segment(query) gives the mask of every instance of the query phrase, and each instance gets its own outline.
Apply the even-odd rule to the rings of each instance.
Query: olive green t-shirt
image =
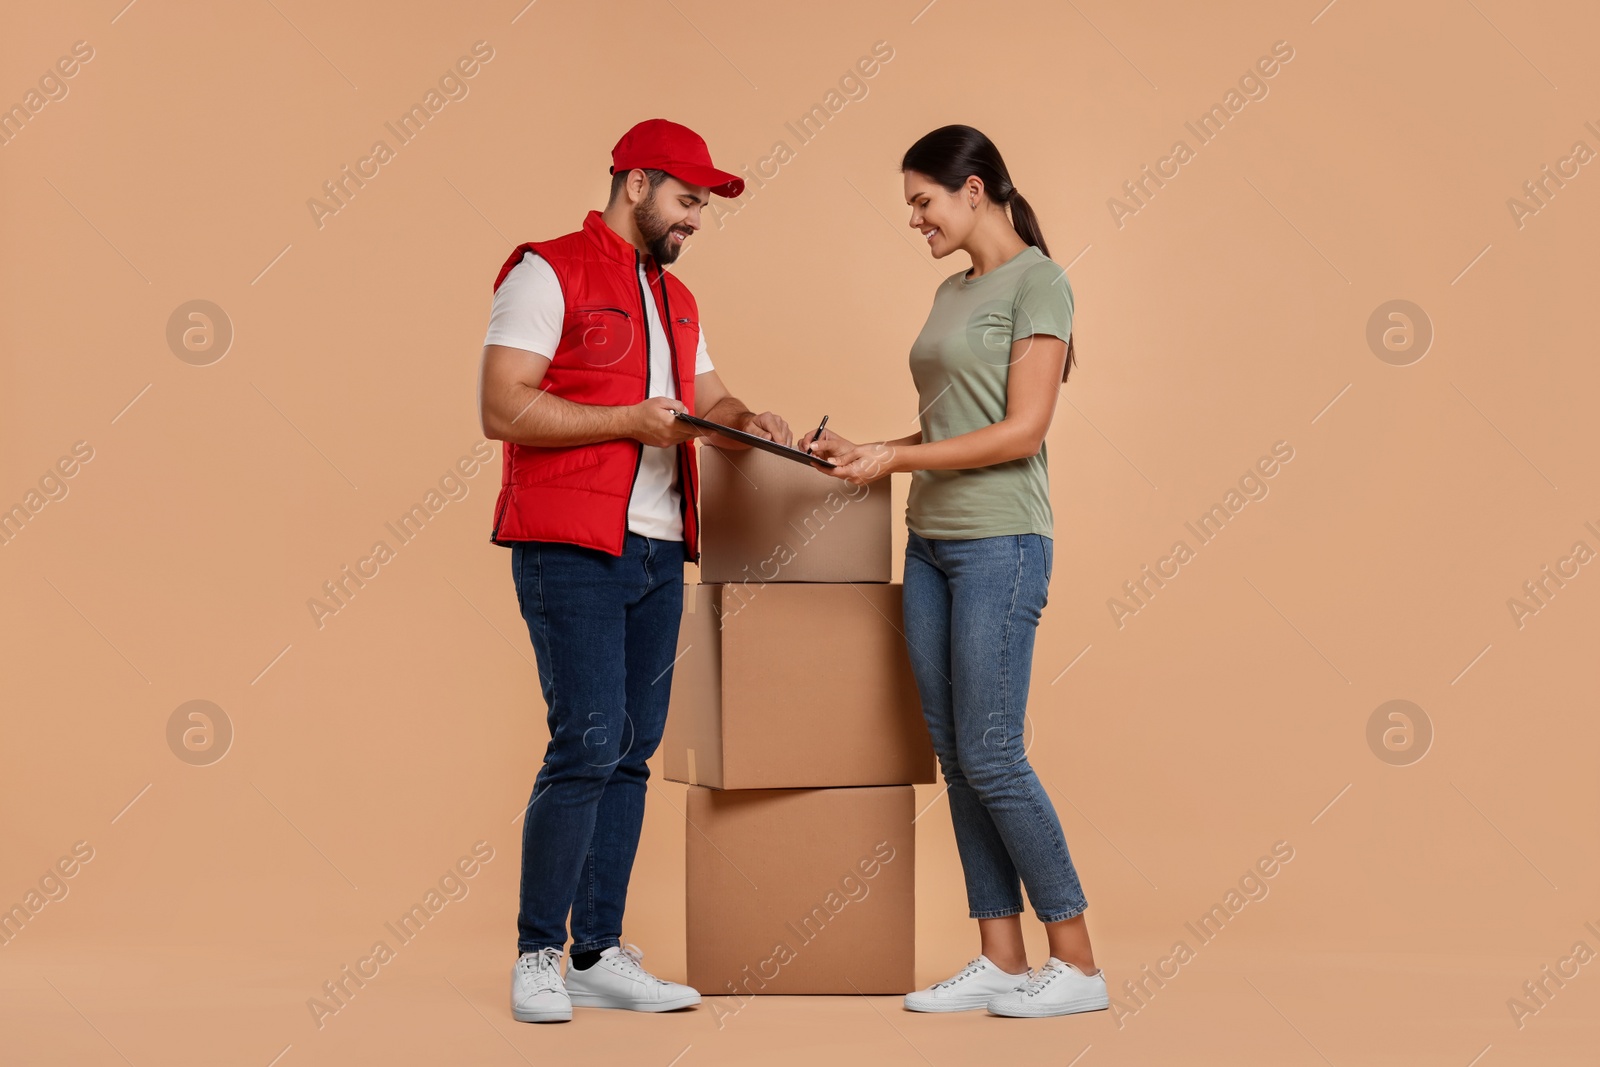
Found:
[[[1070,337],[1074,303],[1064,269],[1031,245],[1001,265],[980,276],[952,275],[938,287],[929,316],[910,351],[910,368],[920,397],[922,442],[930,443],[980,429],[1005,418],[1012,341],[1034,335]],[[1036,455],[983,467],[958,470],[918,470],[913,473],[906,514],[908,528],[929,539],[963,539],[1026,533],[1054,536],[1046,451],[1043,444]]]

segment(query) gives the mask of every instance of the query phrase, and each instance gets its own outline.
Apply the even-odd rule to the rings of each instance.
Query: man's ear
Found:
[[[625,187],[631,203],[636,204],[651,197],[653,191],[648,176],[644,170],[637,168],[629,172]]]
[[[634,184],[634,175],[639,173],[642,177],[642,172],[634,170],[626,172],[623,182],[615,187],[615,196],[612,201],[629,202],[633,199],[629,189]]]

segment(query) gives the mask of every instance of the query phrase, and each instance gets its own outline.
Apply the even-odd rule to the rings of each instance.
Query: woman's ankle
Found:
[[[1068,952],[1051,951],[1049,958],[1070,964],[1082,973],[1091,977],[1100,970],[1095,965],[1092,955],[1086,955],[1080,951]]]

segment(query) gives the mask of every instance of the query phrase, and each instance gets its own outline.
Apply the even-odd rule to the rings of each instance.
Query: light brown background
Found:
[[[0,39],[0,102],[17,101],[79,39],[96,54],[0,156],[4,369],[0,502],[8,507],[80,439],[95,457],[0,555],[6,610],[0,902],[15,902],[80,839],[96,856],[0,955],[6,1063],[506,1063],[602,1055],[642,1063],[970,1063],[977,1054],[1083,1063],[1573,1064],[1596,1047],[1600,978],[1591,963],[1519,1030],[1505,1002],[1600,926],[1594,655],[1600,588],[1592,563],[1519,630],[1505,602],[1600,523],[1591,297],[1598,178],[1587,167],[1519,230],[1505,203],[1600,121],[1591,45],[1600,21],[1587,5],[1472,2],[1277,4],[736,3],[719,0],[362,5],[98,1],[8,9]],[[632,122],[659,114],[694,126],[725,165],[753,164],[880,39],[895,58],[721,228],[710,220],[677,268],[699,297],[718,370],[748,403],[866,439],[907,433],[917,412],[905,356],[939,278],[966,262],[933,262],[905,224],[896,159],[928,128],[962,120],[995,137],[1076,292],[1081,366],[1063,392],[1049,440],[1057,524],[1055,579],[1035,658],[1032,757],[1056,801],[1085,884],[1098,959],[1115,986],[1155,961],[1278,840],[1296,856],[1214,942],[1120,1029],[1111,1013],[1035,1023],[904,1015],[894,999],[757,1000],[719,1029],[710,1008],[666,1018],[584,1013],[568,1028],[517,1027],[507,1015],[521,809],[544,744],[543,709],[503,550],[486,543],[497,468],[485,472],[321,631],[304,605],[479,440],[473,388],[494,274],[514,243],[571,231],[604,196],[609,146]],[[662,975],[682,975],[683,786],[655,783],[625,931]],[[918,979],[944,977],[975,953],[945,803],[929,785],[918,789]],[[319,1032],[304,1003],[480,839],[496,856],[413,944]],[[1105,604],[1279,439],[1296,458],[1138,617],[1117,629]],[[495,49],[469,88],[319,231],[305,204],[480,39]],[[1118,229],[1106,204],[1281,39],[1295,59],[1139,213]],[[226,357],[202,368],[178,360],[164,339],[168,316],[193,298],[217,302],[237,331]],[[220,763],[191,767],[167,748],[167,719],[192,698],[218,703],[237,733]],[[1420,304],[1436,332],[1425,358],[1397,368],[1368,348],[1368,317],[1393,298]],[[1436,733],[1425,759],[1394,767],[1367,746],[1368,717],[1397,697],[1420,705]]]

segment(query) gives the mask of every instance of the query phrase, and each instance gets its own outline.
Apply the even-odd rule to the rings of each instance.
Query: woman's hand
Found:
[[[814,430],[806,432],[794,446],[800,450],[809,452],[821,458],[832,459],[835,454],[858,446],[830,430],[824,429],[819,438]]]
[[[834,451],[826,457],[835,464],[834,469],[826,469],[826,473],[856,485],[864,485],[884,478],[896,471],[897,449],[893,444],[881,441],[857,445],[851,445]]]

